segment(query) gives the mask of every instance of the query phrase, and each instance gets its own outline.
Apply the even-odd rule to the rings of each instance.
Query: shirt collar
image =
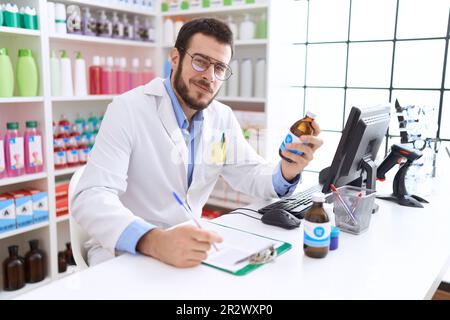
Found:
[[[176,118],[178,125],[181,129],[186,129],[190,126],[189,125],[188,121],[182,109],[178,99],[175,94],[170,81],[170,78],[166,78],[165,80],[164,78],[164,84],[167,91],[170,97]],[[195,121],[201,121],[201,123],[204,119],[203,114],[203,110],[197,112],[194,116],[192,120],[193,120],[195,124]]]

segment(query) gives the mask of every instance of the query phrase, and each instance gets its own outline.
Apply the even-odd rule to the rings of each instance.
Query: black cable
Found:
[[[243,215],[249,217],[260,221],[262,219],[246,214],[241,212],[234,211],[230,212],[223,215],[238,214]]]
[[[246,210],[251,211],[256,213],[260,213],[258,211],[253,209],[247,208],[237,208],[233,210]]]

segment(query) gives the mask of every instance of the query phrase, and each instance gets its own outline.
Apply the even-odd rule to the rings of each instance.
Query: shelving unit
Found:
[[[203,16],[211,16],[226,17],[227,15],[258,14],[265,12],[269,18],[269,10],[273,3],[253,4],[179,12],[160,13],[160,0],[155,1],[153,11],[128,8],[121,5],[112,5],[105,1],[71,0],[58,0],[54,2],[91,7],[95,11],[103,9],[109,12],[116,11],[129,14],[129,19],[133,14],[151,19],[156,29],[156,43],[68,34],[50,34],[47,23],[47,0],[29,0],[26,4],[36,7],[40,30],[31,30],[16,28],[0,27],[0,47],[8,47],[12,61],[15,66],[18,48],[31,48],[39,68],[39,92],[37,97],[22,97],[0,98],[0,131],[2,135],[7,121],[19,121],[21,132],[26,121],[36,119],[39,123],[39,128],[43,136],[45,167],[44,172],[12,178],[0,179],[0,193],[17,190],[27,187],[48,191],[49,221],[4,233],[0,233],[0,261],[4,260],[8,255],[7,246],[18,243],[20,255],[24,255],[28,248],[28,240],[39,239],[41,249],[47,253],[48,261],[48,279],[36,284],[27,284],[23,289],[13,292],[3,292],[3,277],[0,273],[0,300],[13,298],[23,293],[75,272],[77,267],[72,267],[62,275],[58,273],[57,255],[70,239],[68,215],[56,217],[56,203],[55,186],[56,182],[68,180],[78,167],[61,170],[54,170],[53,151],[53,121],[58,121],[61,114],[66,115],[72,121],[77,114],[87,118],[90,112],[97,114],[105,112],[107,106],[116,95],[90,95],[82,97],[55,97],[51,96],[50,65],[49,57],[51,51],[65,49],[73,60],[74,51],[81,51],[88,67],[92,62],[93,55],[124,57],[130,62],[132,57],[138,57],[142,62],[144,58],[152,57],[154,72],[159,76],[163,76],[164,66],[168,50],[173,46],[163,45],[163,26],[164,18],[181,16],[186,19]],[[254,59],[262,57],[268,59],[270,46],[268,39],[257,39],[249,41],[235,40],[235,58],[240,59],[250,57]],[[264,112],[267,107],[268,96],[262,98],[218,97],[217,99],[237,109],[241,107]],[[216,199],[211,201],[211,205],[231,209],[236,206]]]

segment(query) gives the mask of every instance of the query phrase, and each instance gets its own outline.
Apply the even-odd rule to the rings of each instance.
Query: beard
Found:
[[[212,101],[217,96],[218,92],[212,96],[212,98],[205,103],[203,103],[194,98],[189,95],[189,91],[185,83],[181,77],[182,71],[182,60],[174,74],[174,88],[181,98],[186,104],[190,108],[194,110],[199,111],[206,109]],[[202,79],[194,82],[203,87],[210,88],[208,89],[212,91],[208,82]]]

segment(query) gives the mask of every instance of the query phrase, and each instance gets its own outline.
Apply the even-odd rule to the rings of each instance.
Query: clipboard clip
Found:
[[[234,263],[237,264],[243,262],[247,260],[249,261],[249,264],[265,264],[265,263],[273,261],[276,257],[277,256],[277,252],[274,245],[271,245],[271,246],[255,254],[253,254],[237,261]]]

